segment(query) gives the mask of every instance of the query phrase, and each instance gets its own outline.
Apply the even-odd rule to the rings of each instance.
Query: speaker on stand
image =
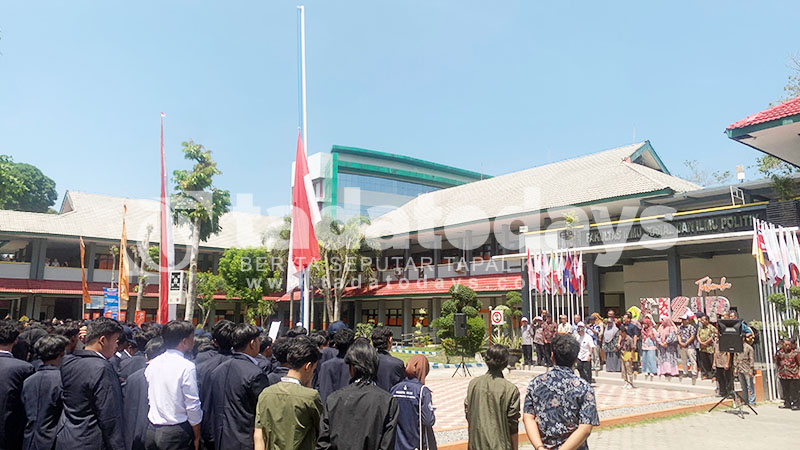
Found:
[[[454,338],[465,338],[468,336],[466,314],[462,313],[454,313]],[[471,375],[471,374],[465,363],[465,350],[463,346],[461,346],[461,360],[452,376],[453,378],[460,370],[463,372],[463,376]]]

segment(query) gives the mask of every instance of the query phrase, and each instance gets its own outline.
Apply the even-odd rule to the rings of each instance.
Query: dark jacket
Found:
[[[253,435],[255,423],[256,406],[262,390],[269,386],[268,378],[259,367],[245,354],[236,353],[212,372],[212,392],[211,396],[214,431],[214,441],[216,450],[241,449],[253,449],[254,445]]]
[[[215,448],[214,441],[214,433],[213,416],[211,410],[211,406],[212,380],[211,375],[213,371],[230,357],[230,353],[221,353],[217,351],[209,351],[198,354],[214,353],[204,358],[202,362],[196,364],[196,369],[198,386],[203,414],[203,418],[201,426],[202,445],[204,449],[209,450]]]
[[[280,382],[282,377],[286,376],[290,368],[279,365],[272,369],[272,370],[268,375],[269,385],[276,384]]]
[[[131,357],[121,361],[119,371],[118,371],[120,379],[124,382],[130,375],[139,370],[147,366],[147,362],[146,357],[143,351],[140,351]]]
[[[331,394],[325,404],[321,422],[317,450],[395,450],[395,431],[398,418],[398,403],[389,393],[372,383],[359,383],[355,382]]]
[[[322,349],[321,354],[314,372],[312,380],[312,385],[315,389],[319,389],[319,372],[322,364],[327,361],[336,357],[339,352],[335,348],[331,347],[326,347]]]
[[[144,367],[128,376],[123,388],[124,408],[124,416],[126,421],[125,434],[125,450],[144,450],[146,433],[149,422],[147,415],[149,411],[148,390],[148,384],[144,373],[146,368]]]
[[[124,450],[124,428],[122,394],[119,378],[110,363],[94,351],[76,350],[71,358],[62,364],[61,371],[63,394],[63,426],[57,434],[56,450]]]
[[[27,362],[15,358],[9,353],[0,353],[0,414],[2,414],[2,424],[0,424],[0,450],[18,450],[22,448],[26,419],[25,411],[22,400],[22,393],[24,380],[34,373],[33,367]]]
[[[194,360],[196,365],[199,365],[203,363],[209,359],[219,354],[220,353],[216,350],[209,350],[198,353],[197,353]]]
[[[256,356],[256,358],[259,367],[265,374],[269,374],[273,369],[273,363],[277,361],[273,358],[268,358],[261,354],[260,354]]]
[[[123,351],[116,354],[109,359],[109,361],[113,367],[114,367],[115,371],[119,373],[121,367],[121,363],[126,360],[131,359],[130,355]]]
[[[24,436],[24,450],[50,450],[54,448],[56,435],[62,412],[62,396],[61,375],[58,367],[51,365],[41,365],[37,372],[25,380],[22,392],[22,397],[27,418]]]
[[[435,419],[430,390],[417,379],[413,378],[400,382],[392,388],[391,394],[398,403],[399,415],[396,432],[396,450],[415,449],[437,449],[436,442],[432,427],[435,423]],[[422,428],[423,436],[422,446],[420,446],[420,428]]]
[[[376,384],[389,393],[394,385],[406,379],[405,366],[402,360],[394,357],[384,350],[379,350],[378,353],[379,363]]]
[[[331,359],[322,364],[319,374],[319,384],[318,389],[323,405],[326,401],[328,396],[339,389],[348,385],[350,381],[349,365],[344,362],[344,355],[340,354],[335,358]]]

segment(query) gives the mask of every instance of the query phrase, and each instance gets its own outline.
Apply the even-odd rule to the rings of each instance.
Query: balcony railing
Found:
[[[30,263],[18,262],[0,261],[0,278],[28,279],[30,275]]]

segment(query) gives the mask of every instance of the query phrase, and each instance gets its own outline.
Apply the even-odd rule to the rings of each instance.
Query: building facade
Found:
[[[406,156],[359,148],[334,145],[329,153],[320,153],[309,156],[309,167],[320,210],[340,219],[361,216],[373,219],[401,206],[419,195],[438,190],[488,178],[487,175]]]

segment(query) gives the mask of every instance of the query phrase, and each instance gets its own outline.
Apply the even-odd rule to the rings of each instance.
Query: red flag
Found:
[[[297,270],[301,271],[313,262],[320,259],[319,247],[314,229],[314,223],[307,184],[309,188],[311,183],[306,156],[303,148],[302,137],[298,130],[298,139],[295,168],[292,201],[292,211],[291,250],[292,262]],[[312,206],[316,211],[316,203]]]
[[[534,266],[531,257],[530,251],[528,248],[527,253],[527,263],[528,285],[528,290],[529,292],[535,288],[538,289],[537,282],[537,275],[534,269]]]
[[[161,116],[161,139],[160,143],[161,155],[161,195],[160,228],[160,258],[159,305],[157,317],[158,323],[165,324],[170,320],[168,303],[169,293],[169,275],[174,263],[174,250],[172,236],[172,218],[169,211],[167,192],[167,175],[165,161],[163,132],[165,115],[162,111]]]

